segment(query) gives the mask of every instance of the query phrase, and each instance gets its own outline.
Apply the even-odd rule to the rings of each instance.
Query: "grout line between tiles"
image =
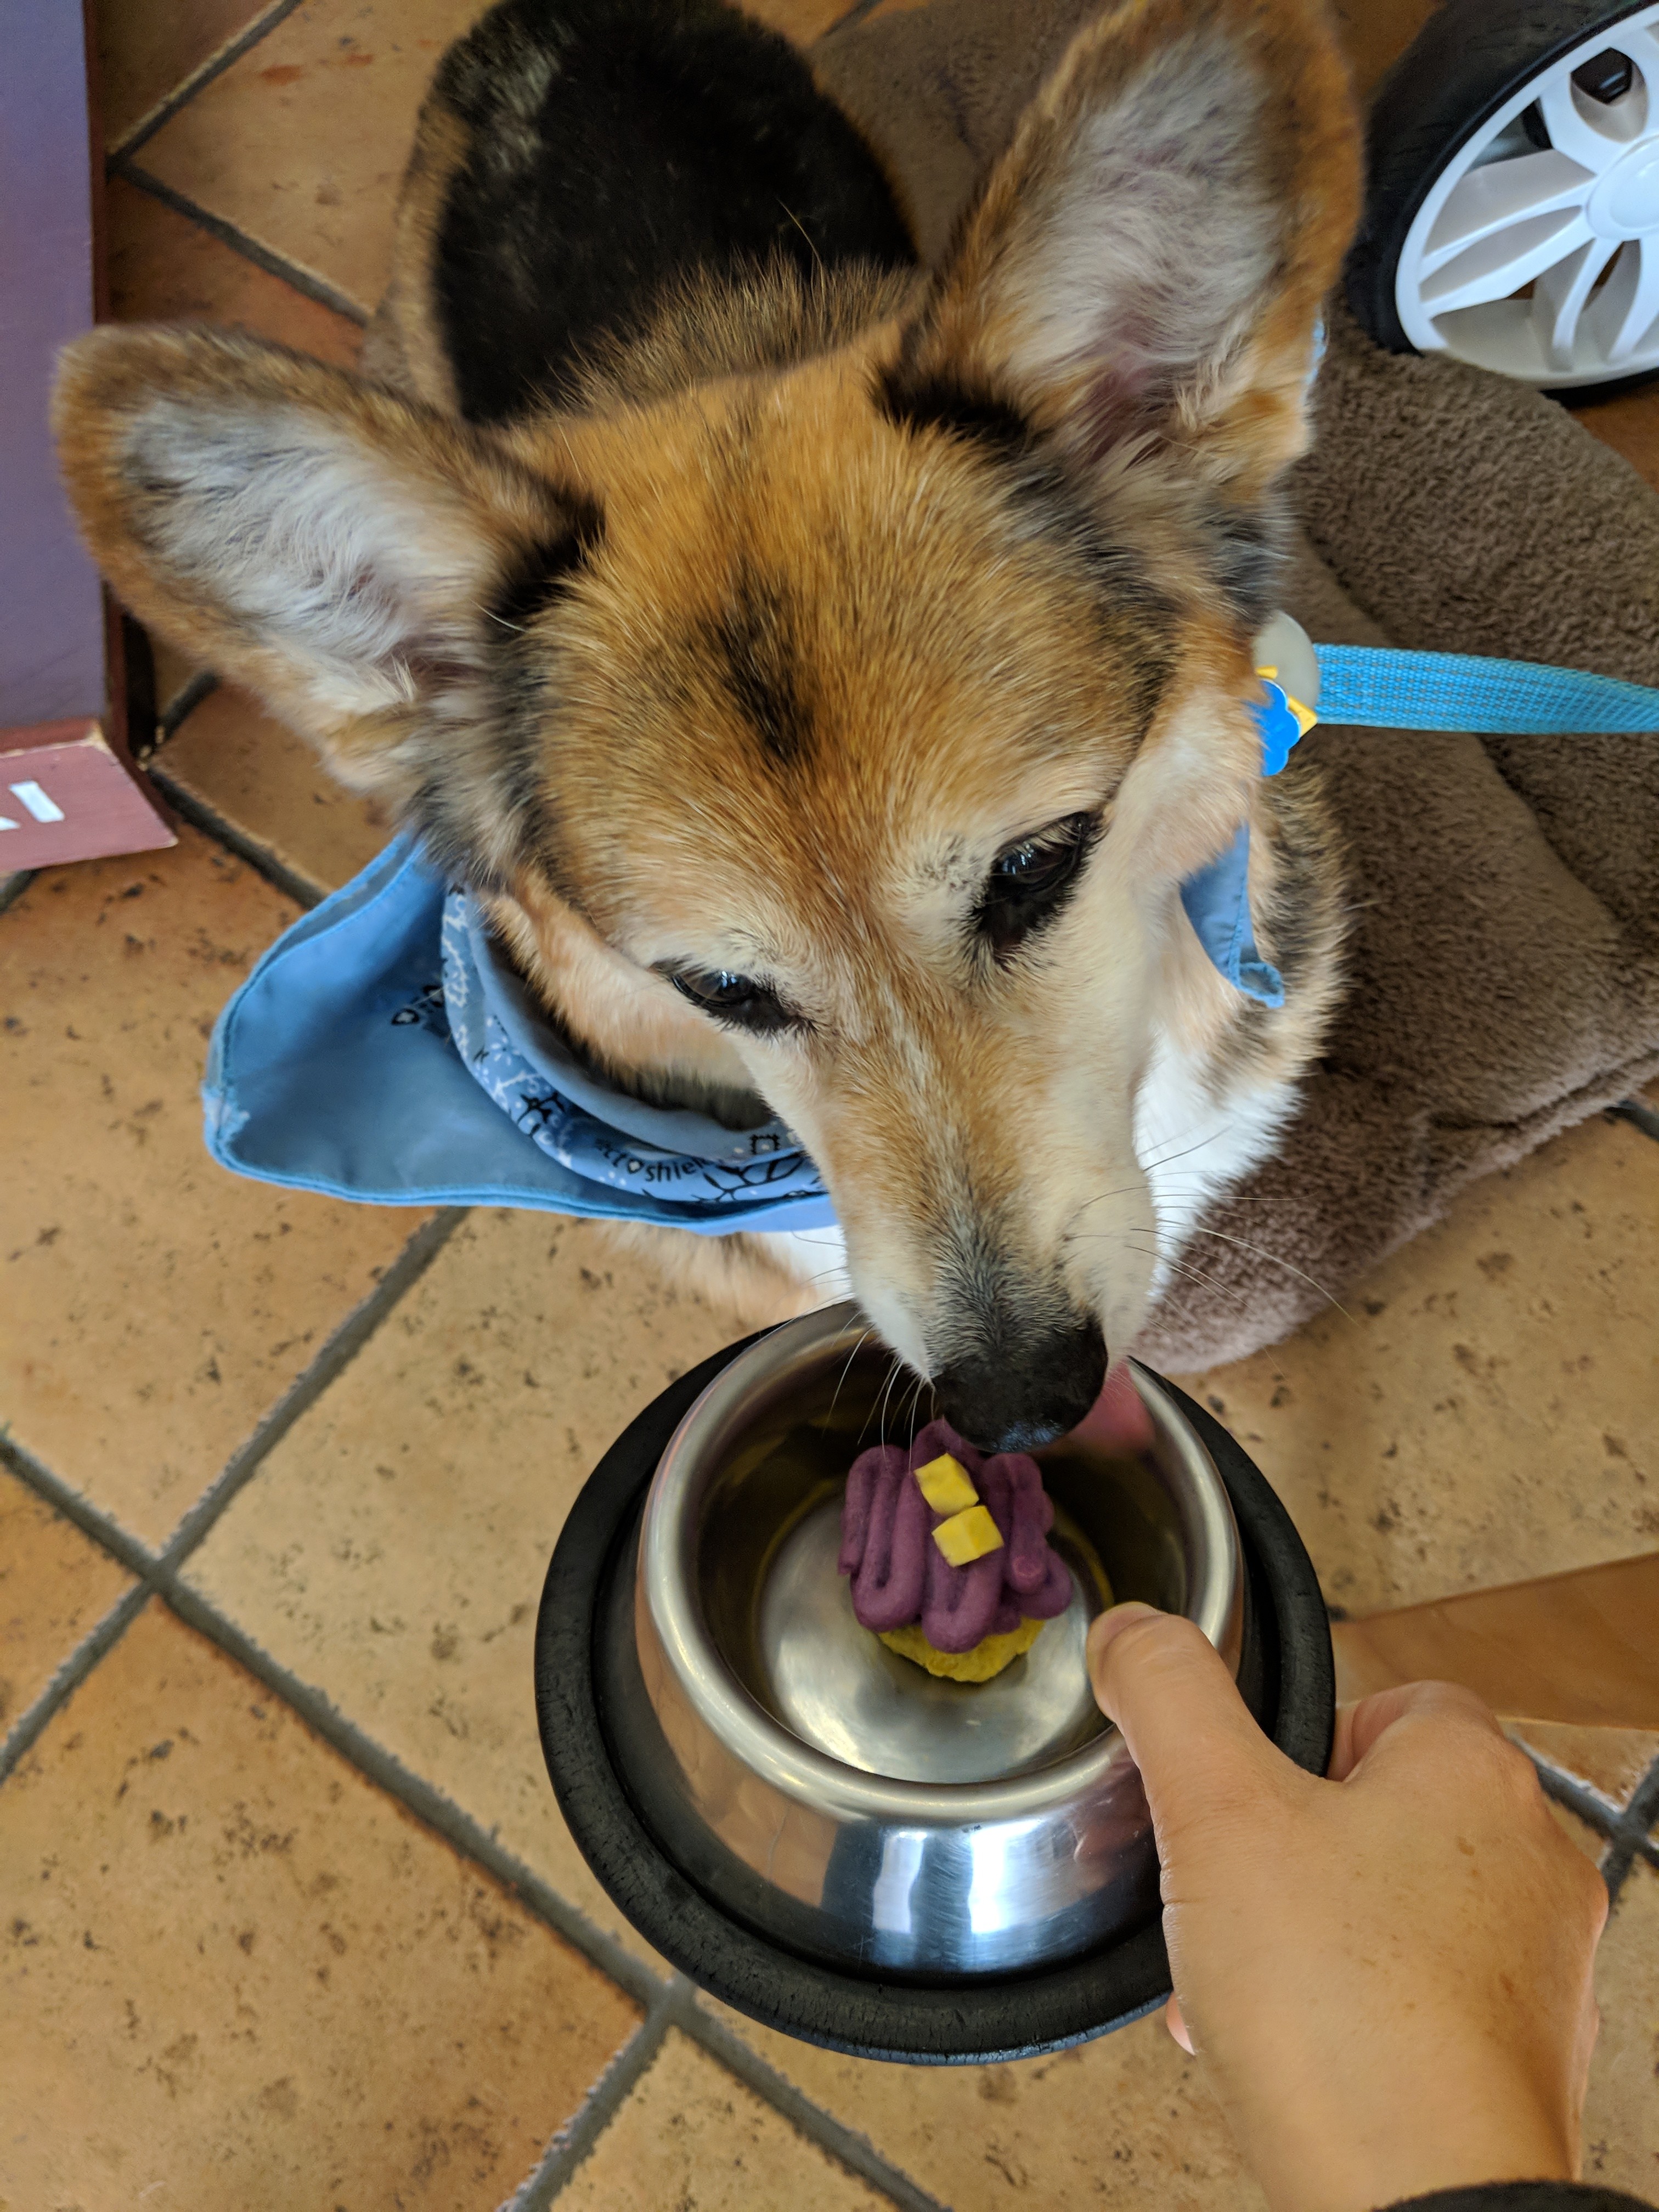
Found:
[[[3,913],[27,891],[39,871],[24,869],[14,872],[0,878],[0,915]]]
[[[1532,1760],[1545,1793],[1586,1824],[1610,1838],[1614,1833],[1621,1817],[1619,1810],[1589,1787],[1547,1764],[1540,1756],[1522,1742],[1520,1746]]]
[[[371,1291],[333,1330],[313,1357],[179,1522],[156,1560],[159,1571],[170,1574],[192,1553],[275,1445],[339,1376],[392,1310],[422,1277],[468,1213],[465,1207],[447,1207],[418,1227]]]
[[[1614,1830],[1613,1844],[1603,1862],[1601,1870],[1607,1885],[1611,1902],[1614,1904],[1638,1856],[1659,1868],[1659,1849],[1651,1832],[1659,1819],[1659,1759],[1656,1759],[1628,1800]]]
[[[773,2106],[799,2130],[854,2173],[888,2197],[902,2212],[949,2212],[947,2208],[884,2158],[867,2137],[850,2129],[812,2101],[795,2084],[762,2058],[740,2036],[702,2008],[694,1986],[684,1977],[676,1976],[668,2003],[674,2024]]]
[[[324,889],[297,871],[179,782],[152,758],[144,771],[168,805],[185,822],[240,858],[304,910],[314,909],[326,894]]]
[[[198,94],[258,43],[301,4],[299,0],[273,0],[270,5],[195,68],[134,125],[106,155],[110,164],[131,155],[168,122]]]
[[[882,3],[882,0],[853,0],[853,3],[812,43],[817,44],[839,32],[854,27],[863,21]]]
[[[172,738],[198,705],[218,689],[220,679],[211,670],[203,669],[196,671],[174,696],[161,710],[157,718],[158,745]]]
[[[429,1265],[465,1215],[465,1209],[450,1207],[420,1226],[374,1287],[337,1327],[183,1517],[159,1554],[141,1541],[10,1435],[0,1431],[0,1462],[137,1578],[139,1589],[126,1594],[70,1655],[32,1705],[0,1745],[0,1782],[10,1771],[54,1714],[117,1640],[152,1590],[167,1596],[177,1569],[195,1549],[276,1443],[334,1380]]]
[[[156,1555],[9,1434],[0,1435],[0,1463],[45,1499],[48,1504],[113,1557],[132,1575],[147,1580],[155,1570]]]
[[[179,1574],[181,1560],[155,1553],[14,1440],[0,1435],[0,1462],[130,1571],[138,1582],[76,1648],[26,1716],[32,1741],[152,1595],[292,1707],[302,1721],[374,1784],[524,1900],[529,1908],[644,2007],[659,1999],[665,1986],[660,1978],[501,1845],[467,1813],[358,1729],[325,1695],[283,1666]],[[0,1779],[21,1754],[21,1721],[0,1749]]]
[[[1639,1097],[1631,1097],[1604,1110],[1607,1119],[1627,1121],[1649,1139],[1659,1141],[1659,1113]]]
[[[420,1820],[514,1893],[538,1917],[639,2002],[648,2007],[663,1988],[659,1978],[515,1856],[459,1805],[366,1734],[320,1690],[306,1682],[274,1658],[195,1588],[158,1565],[152,1584],[179,1619],[212,1642],[294,1709],[304,1722],[370,1781],[397,1799]]]
[[[577,2113],[556,2133],[538,2168],[512,2200],[506,2212],[544,2212],[577,2171],[615,2114],[658,2056],[672,2021],[672,1990],[664,1984],[633,2036],[608,2064]]]
[[[1626,1819],[1638,1824],[1644,1835],[1659,1821],[1659,1756],[1655,1760],[1632,1795],[1626,1809]]]
[[[1617,1903],[1637,1855],[1636,1846],[1626,1837],[1620,1836],[1613,1839],[1601,1863],[1599,1869],[1608,1892],[1610,1911]]]
[[[368,1779],[521,1900],[529,1910],[647,2011],[636,2039],[650,2031],[654,2039],[611,2097],[609,2069],[592,2095],[608,2091],[603,2112],[587,2126],[592,2099],[555,2143],[529,2187],[553,2170],[562,2188],[578,2160],[560,2159],[557,2147],[580,2129],[584,2153],[649,2060],[668,2025],[678,2027],[837,2160],[883,2190],[903,2212],[944,2212],[944,2209],[884,2159],[866,2140],[844,2127],[697,2007],[683,1977],[668,1984],[485,1830],[471,1814],[359,1729],[323,1692],[276,1660],[199,1592],[158,1562],[150,1583],[172,1611],[264,1684]],[[513,2212],[525,2212],[551,2201],[553,2191],[513,2201]],[[631,2043],[611,2065],[622,2068],[635,2047]]]
[[[208,210],[124,155],[109,162],[109,172],[150,195],[267,272],[361,327],[368,325],[369,315],[362,307],[322,276],[278,253],[237,226]]]
[[[0,1784],[3,1782],[31,1749],[47,1724],[121,1637],[150,1597],[147,1585],[142,1580],[128,1589],[64,1661],[32,1705],[26,1709],[0,1742]]]

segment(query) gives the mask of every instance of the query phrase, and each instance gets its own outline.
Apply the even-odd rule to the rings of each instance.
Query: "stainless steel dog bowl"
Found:
[[[1073,1445],[1039,1454],[1073,1589],[1070,1608],[995,1680],[978,1686],[934,1679],[860,1627],[837,1564],[843,1478],[861,1444],[876,1441],[892,1365],[850,1308],[842,1306],[781,1328],[733,1360],[689,1412],[659,1464],[646,1504],[629,1620],[647,1714],[617,1694],[617,1723],[635,1793],[654,1821],[672,1831],[704,1889],[826,1962],[933,1977],[1006,1973],[1068,1956],[1143,1918],[1156,1893],[1156,1859],[1145,1794],[1120,1734],[1103,1721],[1090,1692],[1083,1649],[1090,1622],[1111,1596],[1139,1596],[1194,1619],[1236,1672],[1243,1639],[1243,1571],[1232,1510],[1208,1452],[1155,1380],[1135,1376],[1156,1438],[1143,1458],[1106,1457]]]
[[[1174,1387],[1135,1370],[1156,1441],[1136,1460],[1097,1455],[1070,1439],[1041,1455],[1073,1603],[1005,1674],[985,1686],[934,1681],[859,1628],[835,1562],[842,1482],[852,1457],[892,1421],[890,1361],[841,1308],[790,1324],[710,1360],[644,1411],[597,1468],[568,1518],[548,1574],[538,1632],[537,1697],[544,1752],[566,1821],[602,1883],[648,1941],[702,1986],[772,2027],[864,2055],[951,2062],[1052,2049],[1135,2015],[1168,1991],[1154,1851],[1139,1775],[1089,1694],[1082,1644],[1106,1587],[1194,1617],[1236,1672],[1248,1705],[1291,1757],[1322,1770],[1334,1713],[1328,1633],[1315,1577],[1282,1508],[1231,1437]]]

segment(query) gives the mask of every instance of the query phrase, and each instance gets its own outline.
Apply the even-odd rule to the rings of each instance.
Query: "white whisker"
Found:
[[[875,1333],[866,1326],[860,1334],[850,1351],[837,1381],[828,1418],[832,1420],[841,1391],[851,1368],[864,1344]]]
[[[1211,1237],[1256,1254],[1304,1281],[1326,1298],[1332,1306],[1352,1322],[1357,1319],[1327,1287],[1305,1271],[1250,1240],[1242,1239],[1216,1230],[1195,1227],[1190,1233]]]
[[[1250,1302],[1247,1295],[1237,1287],[1194,1266],[1172,1259],[1165,1263],[1196,1283],[1229,1298],[1242,1310],[1248,1310]],[[1276,1381],[1288,1383],[1288,1377],[1272,1356],[1271,1347],[1261,1347],[1267,1353]],[[1125,1243],[1125,1249],[1137,1251],[1142,1249]],[[1158,1257],[1155,1254],[1143,1253],[1142,1256]]]

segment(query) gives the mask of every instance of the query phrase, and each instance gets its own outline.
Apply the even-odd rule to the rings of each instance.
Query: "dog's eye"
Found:
[[[799,1021],[769,988],[748,976],[727,971],[707,972],[676,971],[668,979],[683,995],[720,1020],[762,1035],[799,1025]]]
[[[976,932],[999,957],[1006,957],[1031,933],[1057,915],[1099,831],[1097,817],[1081,814],[1064,819],[1011,846],[996,860],[974,919]]]

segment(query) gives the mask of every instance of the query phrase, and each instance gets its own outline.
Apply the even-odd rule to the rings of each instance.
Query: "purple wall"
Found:
[[[45,421],[54,352],[93,321],[93,239],[85,39],[82,0],[0,0],[0,727],[104,713],[102,605],[95,570],[78,543],[56,473]]]

